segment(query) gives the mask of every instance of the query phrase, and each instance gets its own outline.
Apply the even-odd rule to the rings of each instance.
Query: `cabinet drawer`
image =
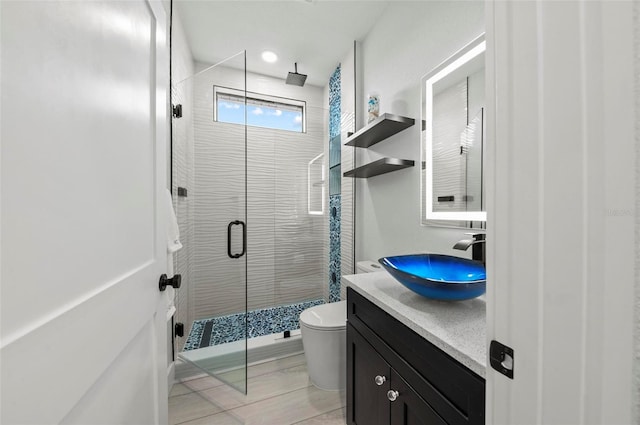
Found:
[[[484,424],[485,383],[483,379],[435,346],[350,288],[347,288],[347,321],[368,340],[380,355],[415,389],[417,393],[433,407],[436,412],[450,424]]]

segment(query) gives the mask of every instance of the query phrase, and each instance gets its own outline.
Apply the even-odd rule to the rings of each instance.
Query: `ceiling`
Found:
[[[351,48],[354,40],[362,41],[387,7],[390,1],[294,0],[285,1],[205,0],[174,0],[174,7],[181,20],[195,60],[206,63],[215,64],[243,50],[247,50],[247,71],[254,72],[285,79],[288,72],[294,72],[294,62],[298,62],[298,72],[308,75],[306,84],[322,87],[326,85],[331,74]],[[278,62],[270,64],[261,60],[261,54],[266,49],[278,54]]]

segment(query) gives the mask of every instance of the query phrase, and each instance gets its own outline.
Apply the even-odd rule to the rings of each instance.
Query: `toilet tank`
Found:
[[[375,272],[384,270],[382,266],[376,261],[368,260],[363,261],[358,261],[356,264],[356,274]]]

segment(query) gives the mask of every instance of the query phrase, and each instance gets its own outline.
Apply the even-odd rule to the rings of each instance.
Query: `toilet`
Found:
[[[338,390],[346,388],[346,300],[314,306],[303,311],[300,315],[300,326],[304,352],[311,381],[317,388],[324,390]],[[359,261],[356,266],[357,273],[366,273],[384,270],[376,261]]]

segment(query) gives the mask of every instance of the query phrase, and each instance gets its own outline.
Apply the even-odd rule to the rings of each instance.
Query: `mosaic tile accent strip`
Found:
[[[340,300],[341,262],[340,226],[341,212],[341,197],[339,189],[340,185],[341,173],[340,167],[335,167],[337,170],[337,176],[333,173],[329,173],[329,185],[331,189],[329,199],[329,231],[330,235],[329,254],[329,302],[335,302]],[[330,117],[329,126],[330,140],[335,140],[341,133],[341,68],[339,65],[332,75],[329,82],[329,109]],[[330,143],[330,158],[332,158],[332,164],[340,164],[341,160],[341,143],[337,144]]]
[[[237,341],[245,338],[245,328],[250,338],[282,332],[289,330],[299,329],[299,317],[302,311],[316,305],[324,304],[324,300],[319,299],[300,303],[250,311],[246,315],[242,313],[229,315],[194,321],[193,325],[184,347],[185,351],[192,350],[204,347]],[[248,317],[248,329],[246,326],[245,317]]]
[[[341,252],[340,245],[341,223],[341,195],[332,195],[330,198],[330,252],[329,276],[329,301],[332,302],[340,301],[341,266]]]
[[[329,83],[329,111],[330,115],[329,120],[329,138],[331,139],[340,135],[341,130],[340,120],[341,122],[341,67],[339,65],[330,78]]]
[[[341,167],[334,166],[337,173],[329,173],[329,290],[329,302],[340,301],[340,220],[341,208],[340,193]],[[329,156],[332,160],[332,164],[340,164],[342,143],[330,143],[338,140],[342,129],[341,120],[341,101],[342,97],[341,74],[341,68],[338,66],[329,80],[329,136],[330,140],[329,149]]]

